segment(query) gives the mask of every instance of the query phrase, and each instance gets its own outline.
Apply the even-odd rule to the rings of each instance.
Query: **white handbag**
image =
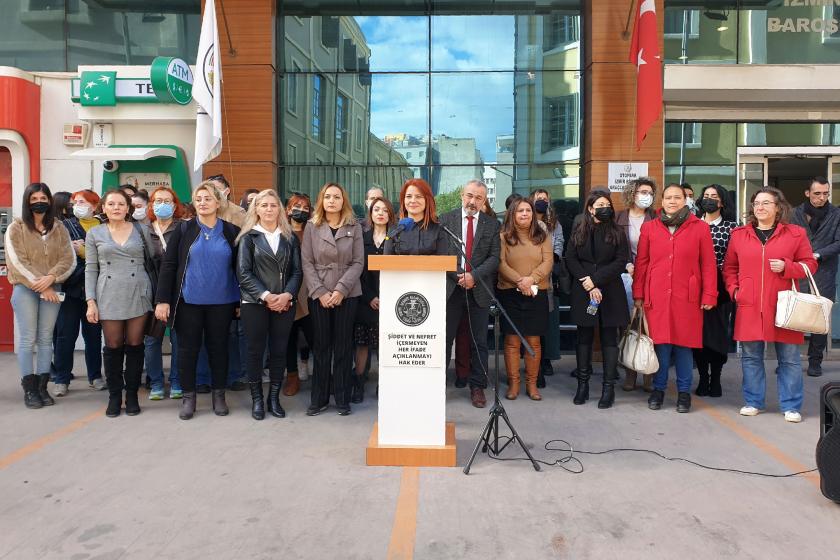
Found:
[[[830,321],[833,302],[829,299],[821,296],[809,268],[804,264],[800,263],[805,271],[810,287],[811,293],[803,293],[798,291],[796,281],[791,280],[791,290],[783,290],[778,293],[775,320],[775,326],[781,328],[800,332],[816,334],[828,334],[831,328]]]
[[[629,369],[641,374],[649,374],[656,373],[659,369],[659,363],[656,354],[653,341],[648,335],[648,327],[644,311],[639,309],[634,309],[630,323],[625,331],[619,346],[619,360],[622,365]],[[638,326],[634,327],[638,316]]]

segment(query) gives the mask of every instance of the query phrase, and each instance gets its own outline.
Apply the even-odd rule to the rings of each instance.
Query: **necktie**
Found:
[[[474,231],[473,224],[474,216],[469,215],[466,217],[467,221],[467,229],[465,245],[465,252],[467,260],[465,264],[465,272],[471,272],[472,268],[468,261],[472,258],[472,250],[474,238]]]

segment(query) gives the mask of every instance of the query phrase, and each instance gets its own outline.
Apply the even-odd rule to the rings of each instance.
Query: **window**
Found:
[[[543,153],[559,148],[568,147],[576,145],[577,133],[577,109],[576,94],[559,97],[545,98],[543,120],[544,124],[543,137]]]
[[[363,121],[360,117],[356,119],[355,137],[354,141],[356,151],[363,151]]]
[[[349,109],[348,98],[339,92],[336,96],[335,141],[336,150],[345,154],[348,152],[348,147],[349,131],[348,127],[349,117]]]
[[[311,126],[313,138],[324,144],[324,124],[323,120],[325,111],[325,88],[326,80],[322,75],[316,74],[313,78],[312,118],[312,124]]]
[[[697,122],[686,123],[678,122],[666,122],[664,131],[665,139],[665,144],[678,146],[683,143],[688,147],[699,147],[701,144],[701,123]]]
[[[292,73],[286,74],[288,87],[287,92],[287,110],[293,114],[297,114],[298,108],[298,86],[299,74],[301,70],[300,66],[296,63],[293,62],[292,67]]]
[[[687,29],[689,38],[699,38],[699,10],[695,10],[673,9],[669,8],[665,10],[664,25],[664,36],[667,38],[681,38],[685,29]]]
[[[548,51],[578,40],[577,16],[564,15],[559,13],[553,13],[549,16],[546,16],[543,21],[544,36],[543,39],[543,51]]]

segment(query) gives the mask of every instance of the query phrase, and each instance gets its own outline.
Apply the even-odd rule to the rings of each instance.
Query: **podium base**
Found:
[[[371,466],[415,466],[438,467],[455,467],[457,462],[455,431],[455,424],[447,421],[445,432],[445,446],[380,446],[378,442],[378,423],[375,423],[366,450],[366,465]]]

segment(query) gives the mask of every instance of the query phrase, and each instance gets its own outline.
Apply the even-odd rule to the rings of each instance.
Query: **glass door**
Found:
[[[739,155],[738,160],[738,184],[736,193],[738,210],[739,222],[746,215],[747,207],[750,203],[750,199],[755,192],[767,184],[768,176],[768,158],[764,156],[754,155]]]

